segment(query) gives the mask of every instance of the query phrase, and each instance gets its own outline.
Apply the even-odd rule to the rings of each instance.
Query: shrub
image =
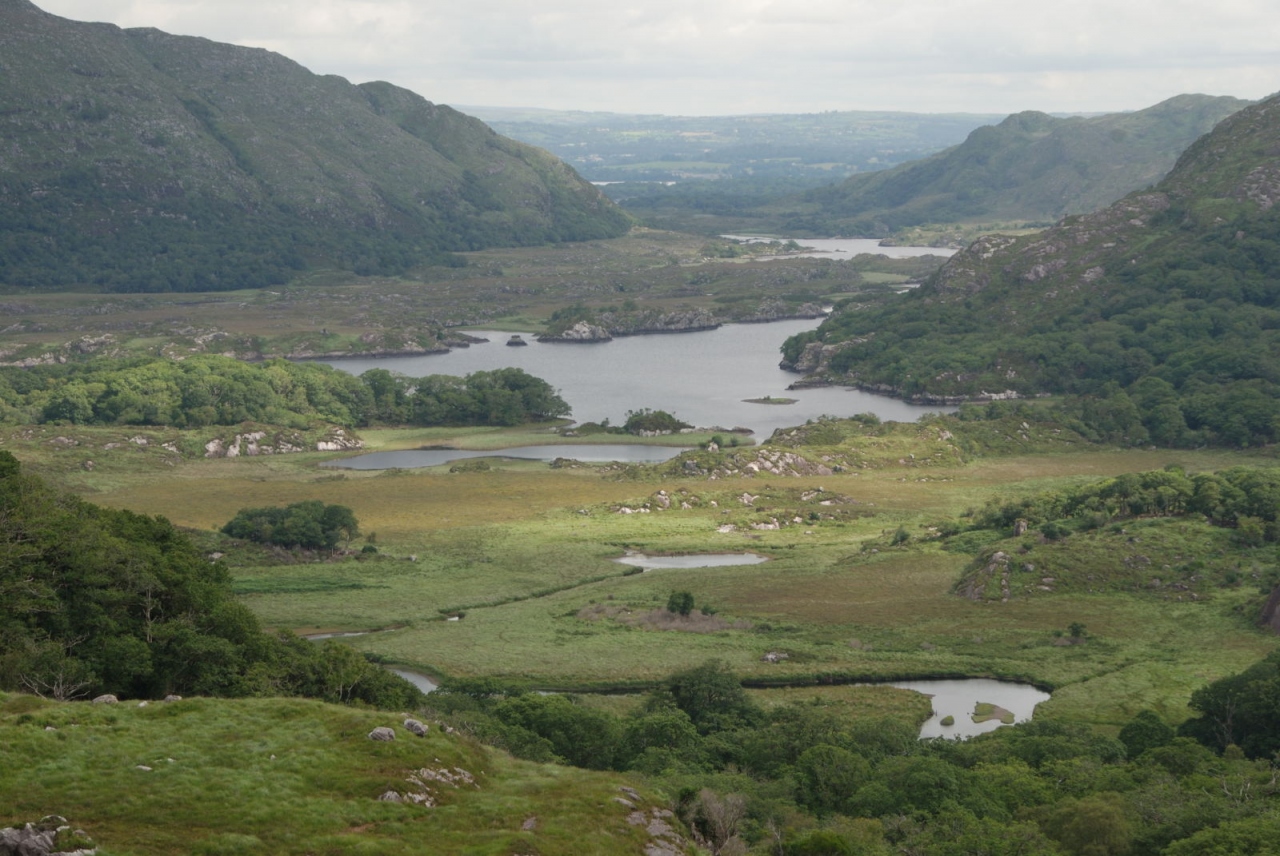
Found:
[[[311,549],[334,549],[341,538],[348,543],[359,534],[358,523],[351,509],[340,505],[327,505],[317,500],[308,500],[284,507],[244,508],[220,530],[231,537],[286,547],[299,547]]]

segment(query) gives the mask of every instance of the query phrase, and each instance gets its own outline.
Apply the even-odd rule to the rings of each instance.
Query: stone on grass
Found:
[[[409,732],[420,737],[425,737],[428,732],[428,728],[424,723],[412,718],[408,718],[404,720],[403,725]]]
[[[389,727],[377,727],[370,732],[368,736],[370,740],[385,742],[394,741],[396,737],[394,730]]]
[[[92,700],[92,704],[116,704],[120,702],[117,696],[113,694],[104,694],[97,697]]]

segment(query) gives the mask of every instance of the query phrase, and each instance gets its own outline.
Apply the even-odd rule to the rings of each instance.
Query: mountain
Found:
[[[1280,95],[1234,113],[1186,150],[1168,176],[1155,187],[1133,193],[1097,213],[1067,218],[1042,233],[1022,237],[988,236],[956,255],[917,291],[874,307],[845,307],[813,333],[791,338],[783,349],[788,362],[837,380],[936,402],[997,394],[1008,398],[1058,392],[1103,398],[1134,427],[1130,436],[1171,444],[1219,442],[1235,445],[1274,441],[1280,434],[1280,204]]]
[[[1090,117],[1057,118],[1033,110],[1012,115],[997,125],[979,127],[961,144],[924,159],[880,172],[854,176],[839,184],[807,192],[791,226],[828,233],[885,234],[904,227],[929,223],[972,221],[1054,221],[1063,216],[1097,210],[1129,192],[1153,184],[1166,174],[1184,148],[1227,116],[1250,103],[1230,97],[1181,95],[1141,111]]]
[[[279,54],[160,32],[69,21],[44,12],[25,0],[0,0],[0,284],[30,287],[92,286],[125,291],[230,289],[283,282],[305,268],[337,267],[362,273],[392,273],[463,250],[616,236],[628,229],[628,218],[570,168],[544,151],[501,137],[479,121],[385,82],[353,85],[340,77],[316,75]]]

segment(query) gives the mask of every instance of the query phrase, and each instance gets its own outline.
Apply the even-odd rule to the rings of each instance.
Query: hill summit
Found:
[[[572,169],[542,150],[501,137],[479,121],[385,82],[353,85],[341,77],[317,75],[277,53],[148,30],[70,21],[44,12],[25,0],[0,0],[0,284],[30,287],[92,286],[121,291],[219,290],[280,283],[308,267],[336,267],[364,274],[393,273],[464,250],[617,236],[627,230],[629,219]]]

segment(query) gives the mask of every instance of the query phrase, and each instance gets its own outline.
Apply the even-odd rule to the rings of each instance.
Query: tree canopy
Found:
[[[234,598],[227,569],[203,555],[184,534],[165,519],[100,507],[51,489],[40,479],[22,472],[16,457],[0,450],[0,689],[29,691],[63,700],[107,692],[134,698],[154,698],[170,693],[234,696],[255,695],[305,695],[340,702],[358,701],[396,707],[410,705],[422,697],[414,687],[339,644],[318,645],[290,636],[264,634],[255,616]]]
[[[437,375],[414,379],[376,368],[357,377],[322,364],[274,360],[253,364],[222,356],[202,355],[179,361],[157,358],[122,360],[102,359],[25,369],[0,367],[0,419],[20,422],[195,427],[253,422],[302,428],[317,421],[353,426],[384,424],[443,425],[508,425],[567,416],[571,409],[548,383],[517,368],[475,372],[464,377]]]
[[[335,504],[327,505],[317,500],[309,500],[282,507],[246,508],[239,511],[233,519],[223,526],[221,531],[231,537],[280,546],[333,550],[340,540],[348,543],[359,535],[359,526],[353,511],[349,507]]]

